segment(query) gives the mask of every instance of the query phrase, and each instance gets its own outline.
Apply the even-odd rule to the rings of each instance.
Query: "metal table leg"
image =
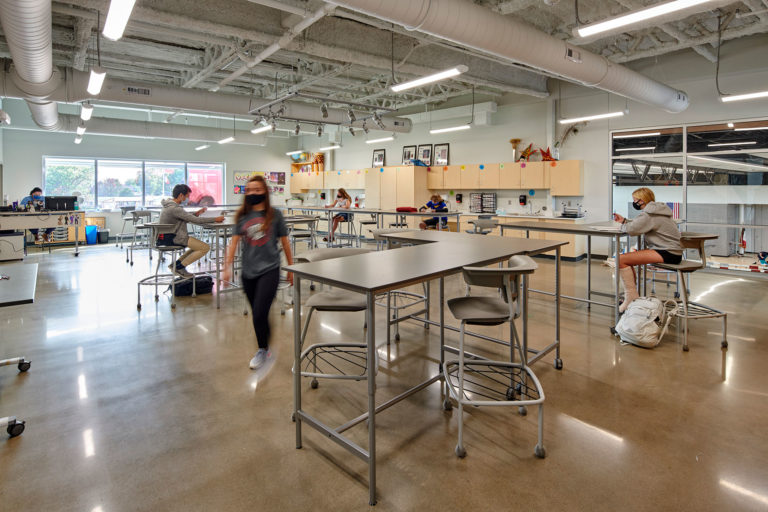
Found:
[[[367,373],[368,395],[368,421],[369,443],[368,447],[369,461],[369,505],[376,505],[376,440],[375,433],[376,411],[375,399],[376,385],[376,376],[375,372],[376,368],[375,311],[375,294],[369,290],[367,293],[367,308],[366,313],[368,329],[366,333],[367,343]],[[296,371],[297,378],[300,377],[300,371]],[[295,355],[298,357],[298,350]]]
[[[294,347],[293,382],[294,400],[293,419],[296,425],[296,449],[302,448],[301,418],[298,412],[301,408],[301,368],[300,364],[301,348],[301,280],[299,276],[294,273],[294,284],[293,297],[294,301],[293,312],[294,334]],[[369,330],[375,330],[372,325]]]
[[[559,245],[556,249],[555,275],[555,296],[556,318],[556,322],[555,341],[556,345],[555,354],[555,369],[562,369],[562,361],[560,357],[560,324],[561,316],[560,312],[561,308],[561,248]],[[528,287],[526,279],[524,290],[524,300],[527,302]],[[527,325],[527,311],[524,320],[524,326]],[[523,352],[527,354],[527,346],[526,348],[526,352]]]
[[[591,236],[587,234],[587,295],[587,299],[591,301],[591,293],[592,295],[591,288]],[[587,308],[591,310],[591,302],[587,302]]]
[[[614,332],[619,319],[619,303],[620,285],[619,283],[620,279],[619,270],[620,248],[620,235],[618,233],[615,237],[615,246],[614,255],[615,259],[614,286],[615,299],[614,304],[614,326],[610,329]]]

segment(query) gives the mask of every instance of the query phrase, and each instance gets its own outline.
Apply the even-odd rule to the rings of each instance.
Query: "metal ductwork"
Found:
[[[522,22],[499,14],[467,0],[326,0],[326,2],[402,25],[408,29],[425,33],[520,63],[593,87],[597,88],[675,113],[683,111],[688,107],[689,101],[686,94],[592,53],[544,33]]]
[[[0,5],[0,20],[13,62],[13,70],[11,76],[14,84],[18,87],[27,103],[36,124],[47,130],[55,130],[59,128],[58,109],[56,103],[49,100],[49,95],[60,83],[53,66],[52,45],[52,17],[50,0],[1,0]]]

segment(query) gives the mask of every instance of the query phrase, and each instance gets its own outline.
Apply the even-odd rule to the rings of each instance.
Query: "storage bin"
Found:
[[[94,225],[85,226],[86,241],[88,245],[92,245],[97,243],[97,231],[98,227]]]
[[[110,229],[103,229],[98,231],[98,244],[105,244],[109,242]]]

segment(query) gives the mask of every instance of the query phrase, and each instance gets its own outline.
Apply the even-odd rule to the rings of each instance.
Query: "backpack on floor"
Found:
[[[205,276],[197,276],[194,278],[195,284],[195,288],[194,290],[197,295],[211,293],[213,288],[213,281],[211,276],[203,275]],[[177,279],[175,287],[175,296],[191,296],[193,293],[193,284],[192,279]],[[171,291],[170,285],[167,291]]]
[[[666,301],[675,305],[667,312],[666,304],[653,297],[640,297],[631,302],[621,317],[615,328],[616,333],[620,338],[622,342],[631,344],[645,348],[653,348],[660,343],[676,310],[676,303],[672,301]]]

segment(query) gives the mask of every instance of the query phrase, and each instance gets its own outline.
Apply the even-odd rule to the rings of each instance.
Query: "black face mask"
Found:
[[[636,210],[641,210],[641,206],[639,202],[635,201],[632,204],[633,208]]]
[[[266,194],[248,194],[245,199],[247,204],[252,206],[260,204],[265,201],[266,197]]]

